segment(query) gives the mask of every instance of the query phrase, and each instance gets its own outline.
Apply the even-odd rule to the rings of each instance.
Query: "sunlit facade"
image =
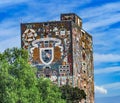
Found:
[[[61,14],[61,20],[59,21],[54,21],[50,22],[24,23],[21,24],[21,45],[24,49],[28,50],[29,56],[29,62],[33,65],[38,68],[37,76],[40,77],[46,77],[50,78],[51,81],[55,83],[59,86],[67,84],[76,87],[76,86],[84,90],[87,94],[86,103],[94,103],[94,74],[93,59],[92,40],[92,36],[88,34],[85,30],[82,29],[82,21],[80,17],[73,13],[68,13],[70,14]]]

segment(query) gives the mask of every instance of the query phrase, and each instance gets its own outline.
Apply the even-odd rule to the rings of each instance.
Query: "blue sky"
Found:
[[[84,29],[93,36],[94,61],[94,65],[95,71],[94,69],[95,79],[95,97],[96,103],[119,103],[120,99],[119,100],[120,94],[120,42],[120,1],[118,0],[0,0],[0,52],[3,52],[6,48],[19,47],[20,47],[20,23],[23,22],[39,22],[55,20],[59,20],[59,17],[61,13],[75,13],[82,18],[83,22],[83,29]]]

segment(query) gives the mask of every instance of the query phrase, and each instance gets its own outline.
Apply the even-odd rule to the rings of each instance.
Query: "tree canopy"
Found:
[[[28,62],[28,56],[27,51],[23,50],[24,49],[13,48],[12,49],[8,49],[6,50],[2,53],[0,53],[0,103],[64,103],[66,102],[62,99],[61,98],[61,94],[60,89],[49,80],[44,78],[37,78],[36,75],[36,68],[32,67]]]

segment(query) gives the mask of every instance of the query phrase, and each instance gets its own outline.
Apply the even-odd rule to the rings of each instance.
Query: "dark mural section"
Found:
[[[38,68],[38,77],[42,76],[47,77],[48,77],[54,82],[60,84],[58,85],[66,84],[67,81],[68,83],[68,79],[71,79],[72,82],[72,61],[72,57],[71,34],[71,24],[70,20],[69,22],[64,21],[60,22],[59,21],[57,22],[37,23],[31,23],[21,24],[21,28],[22,34],[21,39],[22,37],[22,42],[21,44],[23,48],[28,50],[29,54],[29,62],[31,63]]]

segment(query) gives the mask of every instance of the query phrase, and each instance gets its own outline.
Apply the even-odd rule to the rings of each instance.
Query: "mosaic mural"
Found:
[[[72,76],[72,58],[71,34],[71,24],[70,20],[69,22],[64,21],[62,22],[57,22],[39,23],[21,24],[22,38],[22,46],[23,48],[28,50],[29,54],[29,60],[32,64],[38,68],[38,74],[37,74],[40,78],[40,76],[49,77],[53,82],[58,83],[60,84],[58,85],[66,84],[69,78],[72,79],[70,76]]]
[[[21,45],[24,49],[28,50],[29,56],[29,62],[34,66],[38,68],[37,75],[37,77],[46,77],[48,78],[59,86],[67,84],[71,85],[75,87],[76,86],[80,88],[85,90],[86,94],[87,94],[86,103],[94,103],[94,87],[93,58],[92,41],[92,37],[85,31],[82,28],[82,19],[73,13],[70,14],[61,14],[61,21],[46,22],[40,23],[25,23],[21,24]]]
[[[70,19],[72,22],[72,48],[73,64],[73,86],[76,86],[82,89],[86,92],[87,96],[86,99],[86,103],[94,103],[94,73],[93,68],[94,70],[93,63],[93,58],[92,41],[92,36],[90,36],[87,32],[82,29],[82,22],[81,18],[76,15],[73,13],[71,14],[62,14],[61,16],[61,20],[69,21]]]

